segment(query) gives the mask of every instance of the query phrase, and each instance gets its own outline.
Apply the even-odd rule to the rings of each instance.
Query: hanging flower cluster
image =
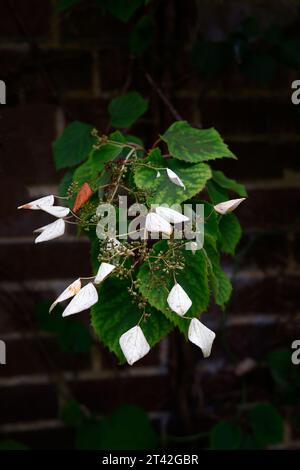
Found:
[[[136,218],[142,220],[141,239],[134,241],[129,238],[136,231],[111,235],[109,231],[104,239],[99,240],[100,250],[98,257],[100,264],[95,275],[88,278],[79,277],[67,287],[51,305],[49,312],[53,310],[58,303],[69,301],[62,314],[63,318],[90,308],[101,301],[101,291],[99,296],[97,288],[107,277],[112,276],[123,279],[129,279],[131,285],[127,290],[141,311],[141,317],[137,324],[126,331],[119,337],[119,345],[127,361],[131,365],[146,355],[151,348],[143,329],[143,324],[151,314],[149,310],[149,299],[140,288],[140,279],[135,277],[135,268],[143,263],[154,277],[158,273],[174,278],[172,287],[166,287],[166,308],[190,322],[187,331],[188,339],[201,349],[204,357],[209,357],[216,334],[208,328],[195,316],[189,317],[188,313],[193,304],[193,300],[178,281],[176,276],[185,268],[182,253],[188,244],[193,255],[199,248],[198,243],[184,238],[177,240],[175,236],[175,229],[188,222],[193,223],[191,217],[162,204],[157,204],[149,210],[147,215]],[[107,145],[118,147],[125,153],[120,159],[102,165],[95,182],[85,181],[76,192],[76,198],[72,208],[54,205],[57,196],[49,195],[22,205],[18,209],[42,210],[57,219],[33,232],[38,233],[34,243],[44,242],[63,236],[67,223],[77,223],[86,230],[96,229],[101,221],[91,201],[98,196],[101,202],[117,205],[118,191],[122,190],[130,196],[134,195],[136,202],[139,197],[145,201],[155,195],[155,186],[167,175],[161,187],[161,191],[165,190],[167,179],[179,191],[183,191],[182,201],[191,184],[169,167],[159,165],[145,157],[139,158],[137,152],[141,148],[136,144],[121,144],[116,141],[109,141],[106,136],[98,139],[98,143],[94,147],[94,151],[104,150]],[[234,211],[245,198],[228,200],[213,205],[213,211],[218,215],[223,216]],[[168,250],[154,253],[152,238],[154,234],[167,239]],[[142,171],[150,171],[145,177],[145,186],[153,181],[154,191],[139,188],[138,172]],[[130,189],[130,169],[135,175],[136,186]],[[101,185],[104,172],[109,174],[110,180]],[[75,193],[70,186],[69,195],[63,199],[71,200]],[[156,170],[156,176],[151,177],[151,170]],[[126,241],[119,241],[126,236]]]

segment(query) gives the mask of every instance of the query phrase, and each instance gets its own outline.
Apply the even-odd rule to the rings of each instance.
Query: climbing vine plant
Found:
[[[123,363],[125,359],[131,365],[148,353],[149,349],[176,327],[192,342],[200,347],[205,358],[209,355],[216,334],[199,320],[201,313],[207,310],[212,295],[219,306],[224,307],[230,298],[232,287],[227,274],[222,270],[220,259],[222,252],[233,254],[241,235],[241,228],[234,211],[247,195],[244,187],[210,166],[211,161],[223,158],[236,158],[215,129],[196,129],[185,121],[175,121],[148,150],[138,137],[128,134],[127,130],[147,109],[148,103],[138,92],[132,91],[113,100],[108,107],[111,125],[117,130],[107,135],[82,122],[73,122],[66,127],[62,135],[53,145],[54,158],[57,169],[69,168],[61,183],[61,196],[49,195],[21,206],[27,209],[44,211],[55,217],[55,221],[37,230],[36,243],[48,241],[64,235],[66,226],[76,224],[80,233],[88,235],[91,242],[91,256],[93,272],[89,278],[80,277],[80,266],[73,268],[79,270],[77,277],[52,304],[50,312],[61,302],[70,301],[63,312],[63,318],[91,308],[91,323],[100,339]],[[239,197],[230,195],[235,192]]]

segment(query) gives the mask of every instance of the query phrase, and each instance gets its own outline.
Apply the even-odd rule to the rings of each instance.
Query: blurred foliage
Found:
[[[93,342],[89,330],[81,321],[70,318],[62,318],[62,309],[60,305],[55,306],[55,313],[49,314],[49,308],[52,302],[45,301],[38,304],[36,310],[36,315],[39,328],[43,331],[52,333],[57,337],[58,343],[62,351],[78,354],[85,353],[89,353]]]
[[[140,407],[129,405],[122,405],[109,415],[100,418],[96,416],[86,416],[77,402],[72,401],[67,403],[61,413],[61,417],[67,425],[75,427],[76,431],[75,444],[75,448],[83,450],[145,450],[156,449],[158,442],[158,438],[149,420],[147,413]]]
[[[240,449],[261,449],[273,444],[277,444],[283,441],[283,420],[274,407],[268,403],[261,403],[256,405],[250,410],[243,424],[246,432],[241,425],[227,421],[221,421],[214,426],[210,432],[210,448],[217,450],[225,449],[229,450]],[[248,431],[249,427],[252,431]]]
[[[21,443],[13,440],[2,440],[4,441],[0,441],[0,451],[5,450],[13,450],[11,451],[20,450],[28,450],[28,447]]]

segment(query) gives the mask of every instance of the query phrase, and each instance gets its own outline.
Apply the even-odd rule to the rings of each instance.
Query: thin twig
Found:
[[[182,116],[179,113],[162,90],[153,79],[151,75],[147,72],[145,72],[145,76],[150,85],[152,86],[171,113],[176,120],[183,120]]]

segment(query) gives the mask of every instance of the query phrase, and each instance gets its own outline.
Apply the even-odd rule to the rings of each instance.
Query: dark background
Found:
[[[0,30],[0,78],[7,83],[7,104],[0,107],[0,204],[1,210],[0,239],[0,338],[7,343],[7,365],[0,367],[0,439],[17,439],[33,448],[69,448],[73,446],[73,431],[58,418],[65,385],[78,401],[97,413],[108,413],[124,402],[139,405],[146,409],[158,432],[184,436],[206,433],[222,419],[239,420],[241,413],[255,402],[271,402],[285,419],[284,448],[299,447],[300,418],[298,381],[293,381],[286,395],[280,388],[269,356],[281,350],[282,355],[291,353],[291,342],[299,337],[299,228],[300,180],[299,167],[300,115],[297,107],[291,103],[291,82],[300,78],[299,1],[152,1],[125,24],[87,0],[65,13],[57,14],[48,0],[1,1]],[[224,264],[233,275],[234,289],[232,300],[224,314],[213,305],[204,318],[217,334],[211,357],[204,361],[199,350],[175,333],[156,347],[146,358],[131,368],[117,365],[116,360],[96,342],[83,353],[62,352],[55,335],[40,329],[35,315],[43,300],[53,299],[79,273],[90,274],[88,241],[70,234],[49,244],[33,245],[32,230],[49,220],[36,212],[16,213],[16,205],[55,191],[62,174],[56,172],[52,157],[51,144],[69,121],[78,120],[90,123],[104,133],[108,124],[107,106],[111,98],[128,90],[137,90],[150,101],[149,111],[129,132],[141,136],[149,146],[174,120],[174,115],[159,94],[158,87],[172,104],[178,114],[195,126],[217,128],[239,160],[218,163],[215,167],[246,184],[250,197],[237,211],[245,233],[233,260],[224,258]],[[154,14],[154,41],[144,53],[130,51],[130,38],[138,20],[144,12]],[[207,440],[190,439],[188,445],[207,446]],[[300,366],[293,366],[292,374],[299,376]],[[88,325],[88,312],[80,317]],[[143,31],[141,42],[148,36]]]

